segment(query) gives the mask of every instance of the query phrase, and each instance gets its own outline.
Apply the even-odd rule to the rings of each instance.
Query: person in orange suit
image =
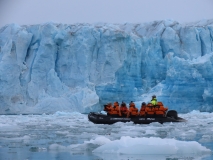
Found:
[[[155,111],[156,117],[165,117],[166,113],[166,111],[169,109],[166,107],[164,107],[162,102],[158,102],[155,108]]]
[[[108,103],[107,105],[104,105],[104,111],[108,112],[107,113],[107,115],[111,115],[109,114],[112,109],[112,103]]]
[[[146,115],[145,108],[146,110],[146,103],[144,101],[141,105],[140,111],[139,112],[139,116],[141,116],[145,117]]]
[[[114,102],[114,105],[108,113],[110,114],[108,115],[115,116],[121,116],[119,105],[119,103],[118,102]]]
[[[121,106],[120,107],[120,112],[122,117],[127,117],[128,111],[128,107],[127,109],[126,103],[122,102]]]
[[[147,118],[148,117],[154,117],[155,115],[155,107],[150,103],[148,103],[145,110]]]
[[[127,117],[134,117],[138,116],[138,110],[135,106],[135,104],[131,101],[129,105],[129,111]]]

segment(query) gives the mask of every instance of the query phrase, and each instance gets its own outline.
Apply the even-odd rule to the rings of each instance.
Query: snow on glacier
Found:
[[[65,111],[70,112],[78,111],[82,113],[93,111],[100,111],[104,103],[118,101],[136,101],[138,108],[143,101],[148,102],[152,94],[156,94],[158,100],[163,102],[169,109],[174,109],[180,112],[188,112],[196,109],[202,111],[213,111],[212,105],[213,105],[212,97],[213,93],[212,76],[213,48],[213,25],[212,20],[198,22],[191,24],[181,24],[172,20],[166,20],[140,24],[108,24],[104,23],[90,24],[63,24],[47,23],[38,25],[20,26],[16,24],[6,25],[0,29],[0,114],[34,113],[38,114],[47,113],[53,113],[57,111]]]

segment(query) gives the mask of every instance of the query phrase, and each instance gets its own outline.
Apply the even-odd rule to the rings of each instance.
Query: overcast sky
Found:
[[[160,20],[171,19],[175,20],[181,23],[198,21],[204,19],[213,19],[213,0],[0,0],[0,28],[4,25],[9,23],[26,24],[35,24],[49,22],[57,22],[70,24],[75,23],[94,23],[98,22],[117,23],[124,23],[128,22],[133,23],[139,23],[148,22],[156,20]]]

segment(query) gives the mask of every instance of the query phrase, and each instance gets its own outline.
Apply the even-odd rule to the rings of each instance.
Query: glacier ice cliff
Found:
[[[175,21],[168,20],[139,24],[107,24],[103,23],[91,24],[71,24],[73,25],[49,23],[37,25],[20,26],[16,24],[6,25],[0,29],[0,114],[45,113],[52,113],[58,111],[76,111],[84,113],[91,111],[101,111],[103,103],[118,101],[135,101],[139,108],[142,101],[148,102],[153,94],[157,94],[157,99],[162,102],[171,109],[174,109],[180,112],[188,112],[192,110],[208,111],[213,112],[213,20],[206,20],[190,24],[181,24]]]

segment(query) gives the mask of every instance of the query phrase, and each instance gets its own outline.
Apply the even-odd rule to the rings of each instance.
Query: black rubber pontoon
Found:
[[[88,114],[88,120],[96,124],[113,124],[117,122],[131,122],[131,121],[135,123],[136,124],[149,124],[153,122],[158,122],[162,124],[162,123],[169,122],[185,122],[186,120],[182,118],[178,117],[177,112],[174,110],[170,110],[169,112],[168,110],[166,117],[142,117],[138,116],[133,118],[122,117],[118,116],[114,117],[116,116],[104,115],[106,114],[92,112]]]

